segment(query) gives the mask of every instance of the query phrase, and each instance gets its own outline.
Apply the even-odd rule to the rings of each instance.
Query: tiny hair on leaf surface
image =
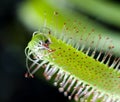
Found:
[[[111,41],[107,36],[104,40],[103,42],[102,38],[101,35],[98,36],[96,41],[94,41],[94,37],[91,38],[93,32],[95,33],[93,28],[91,31],[86,37],[83,33],[77,42],[74,41],[73,37],[64,35],[67,33],[72,33],[78,34],[76,33],[79,32],[79,27],[77,30],[75,26],[73,26],[73,31],[69,32],[69,28],[67,28],[66,23],[65,24],[64,22],[63,27],[61,34],[58,34],[45,26],[39,31],[34,32],[31,41],[30,41],[25,49],[26,59],[26,66],[28,71],[25,75],[25,77],[31,77],[33,78],[35,73],[37,73],[40,69],[44,69],[43,75],[44,75],[47,80],[49,80],[53,78],[54,82],[54,85],[59,87],[59,91],[64,93],[65,96],[68,96],[68,99],[73,99],[76,101],[84,102],[86,99],[86,101],[91,97],[90,101],[93,102],[97,102],[95,101],[101,100],[101,102],[120,102],[120,69],[119,71],[120,63],[120,59],[119,57],[115,57],[112,53],[114,46]],[[102,48],[98,51],[97,49],[101,40],[103,43],[102,47],[106,47],[106,51],[102,51],[104,50]],[[86,43],[89,43],[88,46],[86,46]],[[96,45],[93,48],[92,45]],[[84,26],[83,29],[85,29]]]

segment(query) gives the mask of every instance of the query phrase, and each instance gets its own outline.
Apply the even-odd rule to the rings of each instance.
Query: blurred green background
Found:
[[[32,79],[28,79],[24,78],[24,74],[26,71],[25,60],[24,49],[27,45],[27,44],[30,40],[33,32],[39,29],[44,25],[44,21],[47,20],[47,26],[51,28],[55,31],[60,32],[64,22],[68,22],[68,27],[72,27],[70,26],[73,25],[73,21],[76,20],[81,22],[83,27],[87,27],[86,34],[90,32],[93,27],[95,30],[94,36],[98,36],[100,33],[103,37],[110,37],[113,41],[114,46],[115,44],[115,49],[113,49],[113,53],[117,56],[119,56],[120,44],[120,4],[119,0],[63,0],[1,0],[0,3],[0,33],[1,37],[0,42],[0,49],[1,54],[0,61],[0,102],[32,102],[36,101],[43,102],[68,102],[67,98],[63,96],[63,94],[58,92],[57,88],[55,88],[44,80],[44,77],[40,80],[36,78]],[[54,23],[53,22],[56,18],[53,19],[53,12],[56,11],[59,13],[57,24],[57,26],[52,24]],[[78,35],[74,36],[74,40],[75,39],[79,38],[80,34],[82,34],[82,30],[83,28],[80,28],[81,31]],[[101,41],[101,45],[102,47],[102,43]],[[46,17],[45,15],[46,12]]]

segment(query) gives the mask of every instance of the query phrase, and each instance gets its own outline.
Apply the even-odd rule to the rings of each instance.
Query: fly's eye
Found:
[[[46,39],[43,44],[43,46],[47,47],[48,48],[49,48],[50,40]]]
[[[45,40],[45,44],[50,44],[50,42],[47,38],[47,40]]]

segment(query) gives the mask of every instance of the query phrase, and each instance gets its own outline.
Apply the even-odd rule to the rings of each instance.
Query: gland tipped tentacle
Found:
[[[108,57],[108,59],[106,63],[107,66],[109,66],[112,56],[111,52]]]
[[[114,68],[118,62],[119,62],[120,58],[116,58],[112,61],[114,62],[110,65],[110,68]]]
[[[78,88],[80,84],[80,81],[79,83],[77,79],[77,82],[73,89],[73,90],[69,96],[68,97],[69,100],[71,100],[71,99],[78,89]]]
[[[62,79],[65,73],[63,71],[59,70],[58,74],[56,76],[54,84],[56,87],[58,84]]]
[[[103,47],[101,47],[100,51],[96,59],[97,60],[99,60],[103,52],[103,48],[106,46],[107,42],[107,40],[110,38],[107,37],[104,42],[103,45]]]
[[[52,71],[48,73],[48,79],[52,79],[50,78],[59,70],[55,67],[52,68],[54,69],[50,70]]]
[[[70,84],[72,80],[72,76],[69,76],[69,78],[67,80],[61,87],[63,87],[64,90],[66,89],[64,88],[66,88],[68,84]],[[67,91],[65,91],[64,92],[64,95],[67,96]]]
[[[49,61],[43,61],[30,73],[34,74],[46,63]]]
[[[48,71],[50,67],[51,64],[49,63],[45,66],[44,75],[45,75]]]
[[[113,46],[109,46],[109,49],[105,54],[101,62],[102,63],[104,63],[108,56],[109,57],[110,56],[111,58],[111,50],[115,47]],[[109,58],[108,61],[109,63]]]
[[[69,86],[68,87],[65,92],[66,94],[64,95],[68,95],[68,94],[71,90],[76,81],[76,79],[74,77],[72,81],[71,79],[71,82]]]
[[[101,35],[99,35],[99,38],[95,47],[91,55],[92,58],[94,58],[96,53],[96,51],[98,47],[101,40]]]
[[[117,70],[119,70],[120,65],[120,61],[116,64],[118,65],[114,68]]]
[[[67,74],[65,74],[62,80],[62,83],[61,81],[59,85],[60,85],[59,91],[62,92],[64,91],[64,87],[63,87],[65,84],[67,80],[67,78],[70,76]]]

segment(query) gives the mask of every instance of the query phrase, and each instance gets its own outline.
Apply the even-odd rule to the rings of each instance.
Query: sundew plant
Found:
[[[107,37],[103,40],[101,35],[97,35],[97,41],[93,41],[95,37],[91,37],[92,33],[95,33],[94,29],[91,29],[91,30],[86,37],[82,32],[80,36],[79,39],[76,43],[73,38],[75,36],[65,36],[71,33],[77,34],[80,30],[78,25],[72,25],[73,30],[71,31],[66,25],[66,23],[64,23],[60,33],[58,35],[58,32],[54,31],[50,28],[49,29],[46,25],[38,31],[34,32],[31,41],[30,41],[25,49],[26,59],[26,66],[28,71],[25,75],[25,77],[34,77],[34,73],[35,75],[40,69],[44,69],[43,76],[48,80],[54,79],[54,85],[58,87],[59,91],[64,93],[65,96],[68,96],[68,99],[73,99],[76,101],[84,102],[89,100],[90,102],[94,102],[98,101],[103,102],[120,102],[120,69],[119,71],[120,63],[120,57],[115,57],[112,53],[113,48],[114,50],[114,45],[112,45],[111,40]],[[97,49],[101,41],[103,41],[103,45],[102,46],[98,51]],[[106,47],[106,51],[102,51],[104,47]],[[83,31],[84,30],[88,28],[83,27]],[[91,47],[94,45],[96,47]]]

